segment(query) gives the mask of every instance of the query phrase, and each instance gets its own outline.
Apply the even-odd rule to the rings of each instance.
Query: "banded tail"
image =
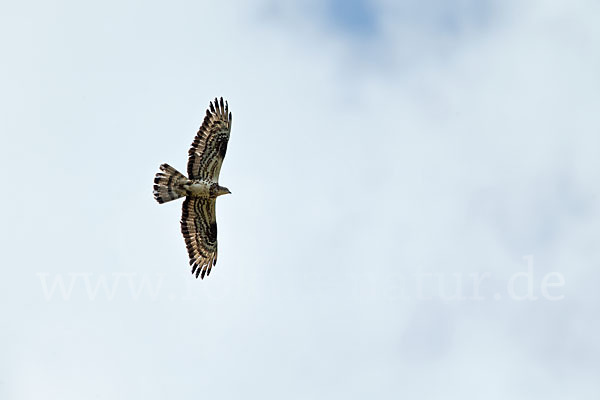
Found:
[[[157,202],[161,204],[167,202],[186,196],[186,191],[182,186],[190,180],[168,164],[163,164],[159,166],[161,171],[156,174],[154,182],[154,188],[153,195]]]

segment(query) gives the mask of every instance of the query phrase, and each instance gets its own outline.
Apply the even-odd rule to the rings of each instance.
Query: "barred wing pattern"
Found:
[[[196,279],[201,273],[202,280],[205,275],[209,275],[212,268],[216,263],[217,259],[217,230],[215,206],[216,198],[204,198],[188,197],[183,201],[181,227],[190,259],[190,264],[192,267],[192,273],[196,275]]]
[[[190,179],[200,179],[218,182],[219,175],[222,163],[226,153],[231,127],[232,116],[229,111],[227,102],[224,103],[222,96],[219,103],[215,97],[214,103],[210,102],[210,107],[189,151],[188,166],[188,175]]]

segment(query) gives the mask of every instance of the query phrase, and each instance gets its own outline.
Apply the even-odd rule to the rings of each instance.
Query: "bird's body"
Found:
[[[215,198],[222,194],[226,194],[230,193],[227,189],[218,185],[218,183],[207,180],[189,180],[182,184],[182,188],[186,191],[186,196],[190,197],[201,198]]]
[[[212,182],[208,181],[200,180],[190,181],[190,184],[184,186],[188,192],[188,196],[207,198],[211,197],[210,194],[210,190]]]
[[[188,251],[193,274],[203,277],[209,274],[217,259],[217,230],[215,209],[216,197],[231,193],[228,189],[219,185],[218,181],[220,170],[226,151],[231,128],[231,114],[228,110],[228,104],[221,98],[220,103],[215,99],[214,104],[210,102],[210,107],[189,151],[188,168],[188,178],[167,164],[162,164],[154,180],[154,196],[158,203],[162,203],[185,197],[182,209],[181,227]]]

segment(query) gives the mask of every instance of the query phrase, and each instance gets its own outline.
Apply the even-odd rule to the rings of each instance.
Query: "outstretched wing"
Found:
[[[188,197],[183,201],[181,227],[190,259],[190,264],[192,267],[192,273],[196,275],[196,279],[201,273],[202,280],[205,275],[209,275],[212,268],[216,263],[217,259],[217,229],[215,208],[216,198],[200,198]]]
[[[189,151],[188,168],[188,175],[190,179],[198,179],[209,180],[217,182],[223,160],[225,156],[231,128],[232,115],[229,111],[227,102],[223,102],[222,96],[219,103],[216,98],[211,103],[204,120],[195,138]]]

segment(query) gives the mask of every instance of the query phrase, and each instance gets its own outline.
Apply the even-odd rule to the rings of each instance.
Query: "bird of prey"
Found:
[[[217,228],[215,210],[215,203],[218,196],[231,193],[227,188],[219,185],[218,180],[221,167],[226,152],[231,129],[232,116],[228,109],[228,105],[221,97],[219,102],[216,98],[210,105],[203,122],[197,133],[189,151],[187,171],[188,178],[166,163],[160,166],[160,171],[155,175],[153,195],[157,202],[162,204],[185,196],[182,209],[181,228],[188,251],[192,273],[203,278],[209,275],[212,268],[217,262]]]

